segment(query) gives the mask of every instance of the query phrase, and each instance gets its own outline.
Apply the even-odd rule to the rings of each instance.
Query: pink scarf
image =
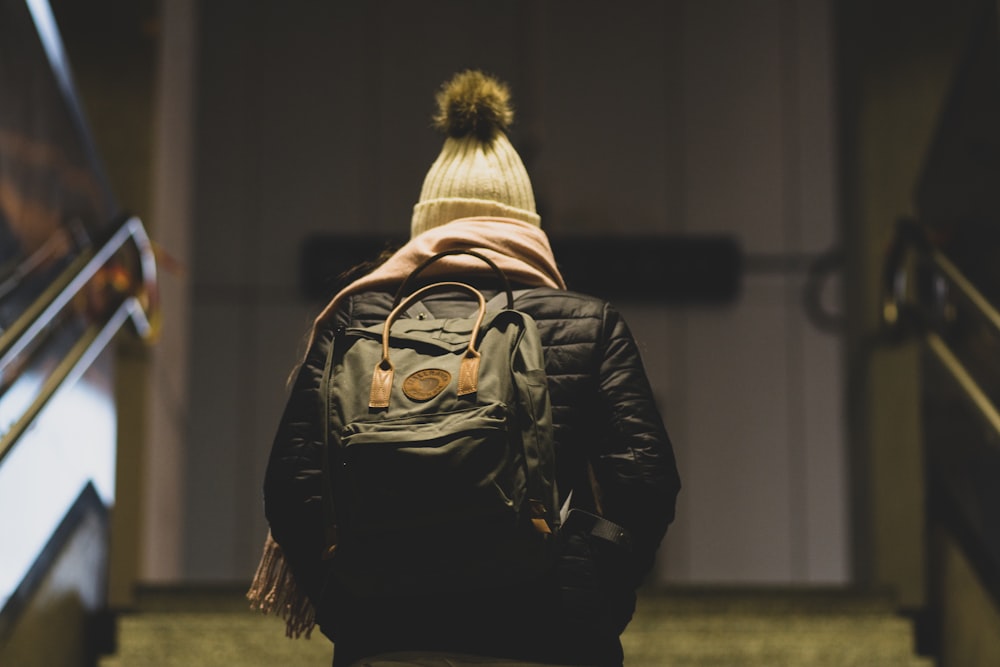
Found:
[[[538,227],[516,219],[493,217],[470,217],[456,220],[429,230],[412,239],[372,272],[356,280],[338,293],[315,320],[314,329],[340,306],[345,296],[365,291],[398,287],[409,274],[425,260],[442,251],[460,249],[476,250],[496,263],[512,283],[533,287],[545,286],[565,290],[566,285],[558,269],[546,234]],[[421,274],[429,278],[444,276],[493,276],[493,270],[479,259],[468,255],[451,255],[438,260]]]

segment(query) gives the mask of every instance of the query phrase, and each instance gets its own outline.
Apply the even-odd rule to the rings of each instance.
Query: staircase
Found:
[[[800,667],[933,667],[933,660],[915,656],[911,622],[895,613],[891,601],[884,597],[835,591],[708,591],[683,589],[642,594],[636,616],[623,638],[627,667],[754,667],[758,665]],[[143,593],[136,611],[120,617],[118,653],[102,659],[98,667],[238,667],[329,666],[332,653],[331,645],[318,633],[311,640],[285,640],[281,621],[249,612],[239,591],[198,590],[190,591],[159,591]]]
[[[747,667],[751,666],[798,667],[934,667],[933,659],[918,657],[915,652],[912,622],[896,613],[887,597],[834,591],[713,591],[683,590],[643,596],[636,615],[623,637],[627,667]]]

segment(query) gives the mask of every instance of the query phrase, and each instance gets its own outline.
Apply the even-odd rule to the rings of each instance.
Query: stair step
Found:
[[[635,617],[623,637],[627,667],[753,667],[757,665],[807,667],[933,667],[933,661],[915,656],[910,622],[896,613],[889,597],[828,591],[801,591],[781,592],[669,590],[642,593]],[[329,666],[332,653],[331,644],[318,633],[310,640],[287,640],[280,620],[250,612],[240,594],[230,591],[161,591],[142,594],[138,610],[119,618],[119,653],[102,659],[99,667],[232,667],[272,667],[277,664]]]
[[[819,667],[865,667],[870,666],[933,667],[933,661],[915,656],[912,627],[909,621],[895,613],[891,600],[885,596],[832,591],[733,591],[674,590],[641,596],[635,617],[622,639],[629,667],[753,665],[785,665]]]
[[[102,658],[98,667],[251,667],[271,667],[285,665],[329,667],[332,656],[332,647],[329,641],[317,632],[311,639],[290,640],[285,637],[283,623],[279,620],[245,610],[241,612],[180,612],[174,611],[140,612],[122,616],[119,623],[119,649],[116,655]]]

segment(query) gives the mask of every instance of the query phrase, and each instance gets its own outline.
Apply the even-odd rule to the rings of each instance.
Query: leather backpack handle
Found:
[[[393,303],[394,308],[399,304],[417,277],[421,273],[429,266],[441,258],[454,255],[469,255],[477,258],[488,264],[493,271],[500,279],[504,292],[507,297],[507,309],[514,309],[514,298],[510,283],[506,275],[495,262],[480,252],[466,249],[453,249],[437,253],[424,261],[414,269],[404,281],[396,293]]]
[[[374,369],[371,388],[369,408],[388,408],[394,373],[394,369],[389,354],[390,327],[400,314],[423,294],[433,289],[446,288],[460,288],[468,291],[478,299],[478,311],[467,348],[460,363],[457,394],[461,396],[477,392],[480,360],[481,356],[475,345],[486,310],[485,297],[477,290],[468,284],[457,282],[441,282],[429,285],[419,289],[393,308],[385,321],[382,337],[382,358]]]

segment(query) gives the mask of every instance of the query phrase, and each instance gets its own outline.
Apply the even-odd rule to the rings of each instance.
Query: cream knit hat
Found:
[[[540,227],[540,218],[536,211],[533,192],[526,168],[504,132],[513,120],[509,90],[504,84],[478,71],[465,71],[443,85],[437,96],[439,110],[434,123],[448,135],[440,154],[431,167],[424,180],[419,202],[415,205],[411,225],[411,237],[459,218],[478,216],[493,216],[514,218]]]

